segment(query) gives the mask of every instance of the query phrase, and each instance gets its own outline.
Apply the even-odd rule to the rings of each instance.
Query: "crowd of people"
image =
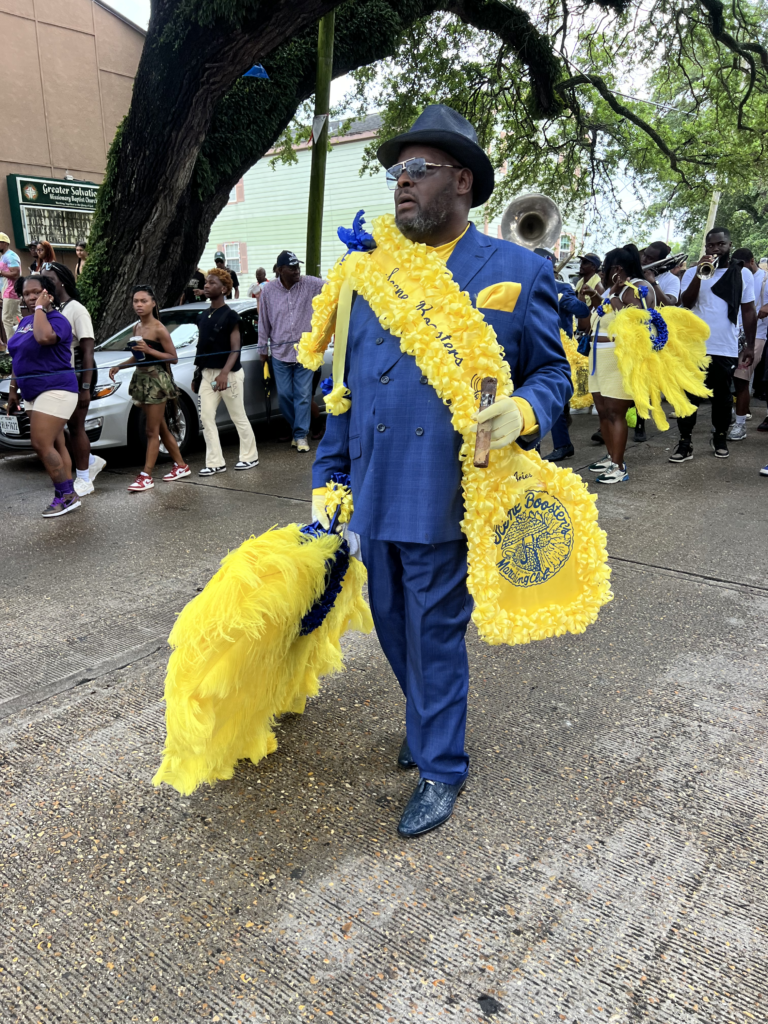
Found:
[[[670,246],[657,240],[640,251],[631,243],[612,250],[602,259],[592,252],[580,257],[579,277],[574,287],[566,282],[557,282],[561,329],[570,337],[579,336],[579,350],[590,358],[589,389],[601,426],[591,439],[606,446],[606,455],[589,466],[599,485],[626,482],[630,477],[624,458],[630,422],[634,422],[634,441],[646,441],[645,422],[638,417],[617,360],[616,345],[610,329],[619,311],[630,306],[651,310],[681,305],[697,316],[708,326],[706,387],[711,391],[712,453],[721,460],[729,456],[729,443],[746,439],[751,396],[765,400],[766,386],[765,342],[768,331],[768,264],[761,267],[749,248],[734,249],[729,229],[715,226],[706,235],[704,255],[689,268],[685,260],[671,256]],[[698,413],[696,408],[691,414],[677,419],[678,439],[668,460],[673,463],[689,462],[694,456],[693,435]],[[552,428],[553,449],[545,458],[559,463],[575,455],[568,429],[569,411],[567,407]],[[536,252],[555,263],[555,254],[542,248]],[[698,408],[703,398],[689,394],[690,403]],[[768,433],[768,415],[756,429]],[[761,467],[760,474],[768,477],[768,466]]]
[[[632,306],[652,310],[681,304],[709,325],[707,387],[711,390],[712,448],[715,458],[728,458],[728,443],[746,438],[751,394],[765,399],[765,343],[768,330],[768,274],[747,248],[733,249],[729,230],[716,226],[707,235],[704,256],[692,267],[671,256],[668,244],[657,240],[640,251],[631,243],[609,251],[603,259],[593,252],[581,256],[576,284],[557,280],[561,332],[579,340],[579,351],[589,354],[589,388],[600,425],[591,440],[604,445],[607,453],[588,467],[601,485],[628,481],[625,453],[631,423],[635,442],[646,441],[645,422],[637,416],[618,365],[610,327],[619,310]],[[13,370],[7,411],[12,414],[23,405],[30,416],[31,443],[54,483],[54,498],[42,514],[53,518],[80,507],[80,499],[91,493],[105,460],[91,453],[85,422],[97,375],[94,366],[94,330],[76,284],[88,256],[85,242],[78,243],[76,272],[57,260],[52,245],[43,239],[29,245],[30,269],[26,277],[7,235],[0,233],[0,273],[2,277],[2,347],[10,350]],[[250,470],[260,465],[255,435],[245,409],[239,313],[226,302],[240,297],[238,274],[226,267],[224,252],[216,251],[211,271],[196,270],[178,302],[209,302],[200,315],[193,390],[197,392],[207,455],[200,477],[227,472],[216,423],[217,410],[222,399],[241,443],[235,471]],[[258,351],[267,374],[272,373],[293,449],[308,453],[312,420],[320,417],[312,398],[320,377],[296,361],[297,342],[310,325],[313,299],[323,287],[323,279],[301,274],[301,260],[287,249],[276,260],[271,281],[260,267],[247,293],[258,305]],[[170,483],[191,474],[175,438],[178,390],[171,367],[179,360],[171,335],[160,320],[153,287],[139,284],[132,294],[137,319],[130,342],[131,356],[108,371],[112,381],[120,370],[135,367],[128,390],[146,423],[146,464],[128,488],[133,492],[151,490],[161,442],[174,461],[162,480]],[[571,414],[567,405],[552,425],[553,450],[544,458],[559,463],[575,455],[569,432]],[[679,464],[692,460],[697,411],[677,421],[678,439],[668,461]],[[540,248],[537,253],[555,263],[555,254]],[[768,415],[756,428],[768,433]],[[695,407],[702,399],[690,396]]]

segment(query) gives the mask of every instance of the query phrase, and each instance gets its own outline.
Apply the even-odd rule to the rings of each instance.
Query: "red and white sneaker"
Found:
[[[171,482],[182,478],[191,475],[191,471],[188,465],[184,464],[181,465],[174,463],[173,469],[168,473],[163,476],[163,480],[167,482]]]
[[[128,490],[136,492],[148,490],[154,488],[154,482],[151,476],[143,471],[141,471],[134,482],[128,486]]]

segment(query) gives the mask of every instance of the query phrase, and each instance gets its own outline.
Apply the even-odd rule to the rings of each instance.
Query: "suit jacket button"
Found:
[[[380,432],[384,432],[386,430],[386,426],[382,423],[378,423],[376,430]]]
[[[424,434],[424,430],[422,427],[418,427],[414,430],[417,436],[421,436]]]
[[[384,339],[383,337],[380,337],[376,339],[376,344],[379,345],[383,343]]]
[[[390,379],[388,375],[383,375],[380,379],[381,384],[385,384],[389,383]]]
[[[420,378],[420,383],[423,384],[427,384],[428,380],[427,376],[423,375]]]

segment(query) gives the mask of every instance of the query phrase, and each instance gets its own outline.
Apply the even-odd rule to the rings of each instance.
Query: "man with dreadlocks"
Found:
[[[56,283],[55,302],[72,327],[72,343],[73,365],[77,372],[78,384],[78,402],[74,412],[68,421],[69,445],[76,471],[74,486],[76,493],[81,497],[94,491],[94,480],[107,463],[104,459],[91,454],[89,440],[85,430],[85,422],[97,376],[94,360],[94,332],[91,319],[87,309],[79,300],[79,294],[73,274],[65,264],[52,262],[46,266],[46,272]]]

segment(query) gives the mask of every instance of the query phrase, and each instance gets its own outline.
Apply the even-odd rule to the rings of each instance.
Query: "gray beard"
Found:
[[[403,235],[411,241],[419,243],[424,242],[431,237],[448,222],[453,210],[453,185],[449,184],[446,188],[435,196],[429,207],[419,213],[411,220],[404,224],[398,219],[396,211],[396,225]]]

